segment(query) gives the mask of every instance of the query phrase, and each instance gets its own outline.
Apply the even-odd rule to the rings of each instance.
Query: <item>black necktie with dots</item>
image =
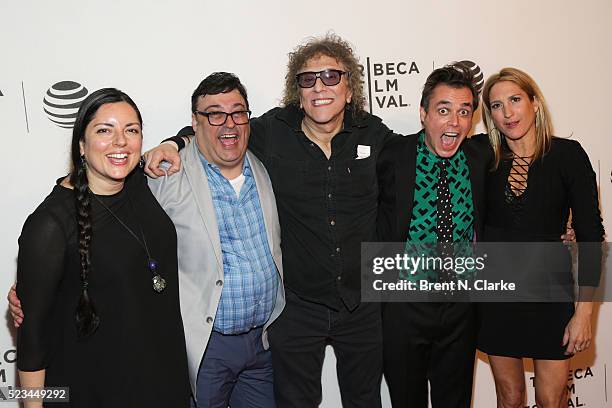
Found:
[[[438,252],[440,257],[444,258],[453,256],[453,228],[451,195],[449,188],[447,173],[448,160],[444,159],[438,162],[439,174],[437,189],[437,225],[436,223],[437,232]],[[455,281],[455,276],[454,271],[449,269],[443,268],[440,272],[439,281]]]

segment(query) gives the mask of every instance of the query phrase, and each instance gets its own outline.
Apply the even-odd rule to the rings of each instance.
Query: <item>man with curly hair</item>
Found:
[[[343,406],[349,408],[375,408],[381,406],[380,385],[382,374],[382,338],[380,304],[360,302],[360,243],[375,240],[378,188],[376,174],[376,157],[392,133],[378,118],[365,112],[365,99],[362,86],[363,76],[352,47],[337,35],[329,34],[323,37],[310,39],[290,53],[282,107],[276,108],[251,121],[251,134],[248,148],[266,165],[276,195],[281,231],[286,297],[286,309],[270,328],[269,337],[272,351],[276,399],[278,407],[317,407],[322,400],[321,375],[326,346],[331,345],[336,355],[338,379]],[[176,147],[163,144],[147,156],[150,173],[161,175],[157,165],[161,159],[176,163]],[[184,129],[173,139],[178,145],[186,142],[180,137],[193,135],[193,128]]]

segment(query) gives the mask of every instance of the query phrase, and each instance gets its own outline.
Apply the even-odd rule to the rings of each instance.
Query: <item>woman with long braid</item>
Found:
[[[127,94],[115,89],[107,88],[94,92],[84,100],[78,112],[73,132],[70,175],[60,180],[51,193],[26,221],[19,242],[17,291],[26,316],[18,332],[18,367],[22,387],[69,387],[70,402],[52,406],[90,407],[188,407],[189,393],[184,335],[179,309],[175,228],[153,197],[140,170],[135,169],[141,155],[142,135],[142,119],[137,107]],[[41,401],[28,401],[26,407],[42,407]]]

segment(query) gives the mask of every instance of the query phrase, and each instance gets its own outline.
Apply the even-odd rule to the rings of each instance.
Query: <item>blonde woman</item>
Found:
[[[487,214],[483,240],[495,242],[529,242],[558,241],[565,228],[571,211],[577,242],[602,242],[604,234],[600,213],[595,175],[587,155],[577,141],[554,137],[550,115],[540,89],[529,75],[515,68],[505,68],[487,79],[483,92],[485,122],[495,156],[495,164],[487,179]],[[534,358],[536,403],[540,408],[567,406],[566,389],[570,357],[590,346],[592,338],[591,329],[592,303],[579,301],[575,305],[571,303],[493,303],[480,308],[481,326],[478,338],[478,348],[488,354],[496,386],[498,407],[523,407],[525,398],[523,357]],[[580,258],[578,284],[582,290],[598,285],[600,259],[596,251]]]

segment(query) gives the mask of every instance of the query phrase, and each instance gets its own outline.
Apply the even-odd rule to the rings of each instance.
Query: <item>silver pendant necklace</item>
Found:
[[[124,227],[135,239],[145,251],[147,256],[147,266],[152,275],[152,285],[155,292],[160,293],[166,288],[166,281],[160,274],[158,270],[159,266],[158,262],[151,257],[147,244],[144,233],[141,226],[137,221],[137,224],[142,238],[142,242],[135,233],[105,204],[90,190],[91,194],[98,203]],[[126,194],[133,214],[136,214],[130,196],[126,190]]]

